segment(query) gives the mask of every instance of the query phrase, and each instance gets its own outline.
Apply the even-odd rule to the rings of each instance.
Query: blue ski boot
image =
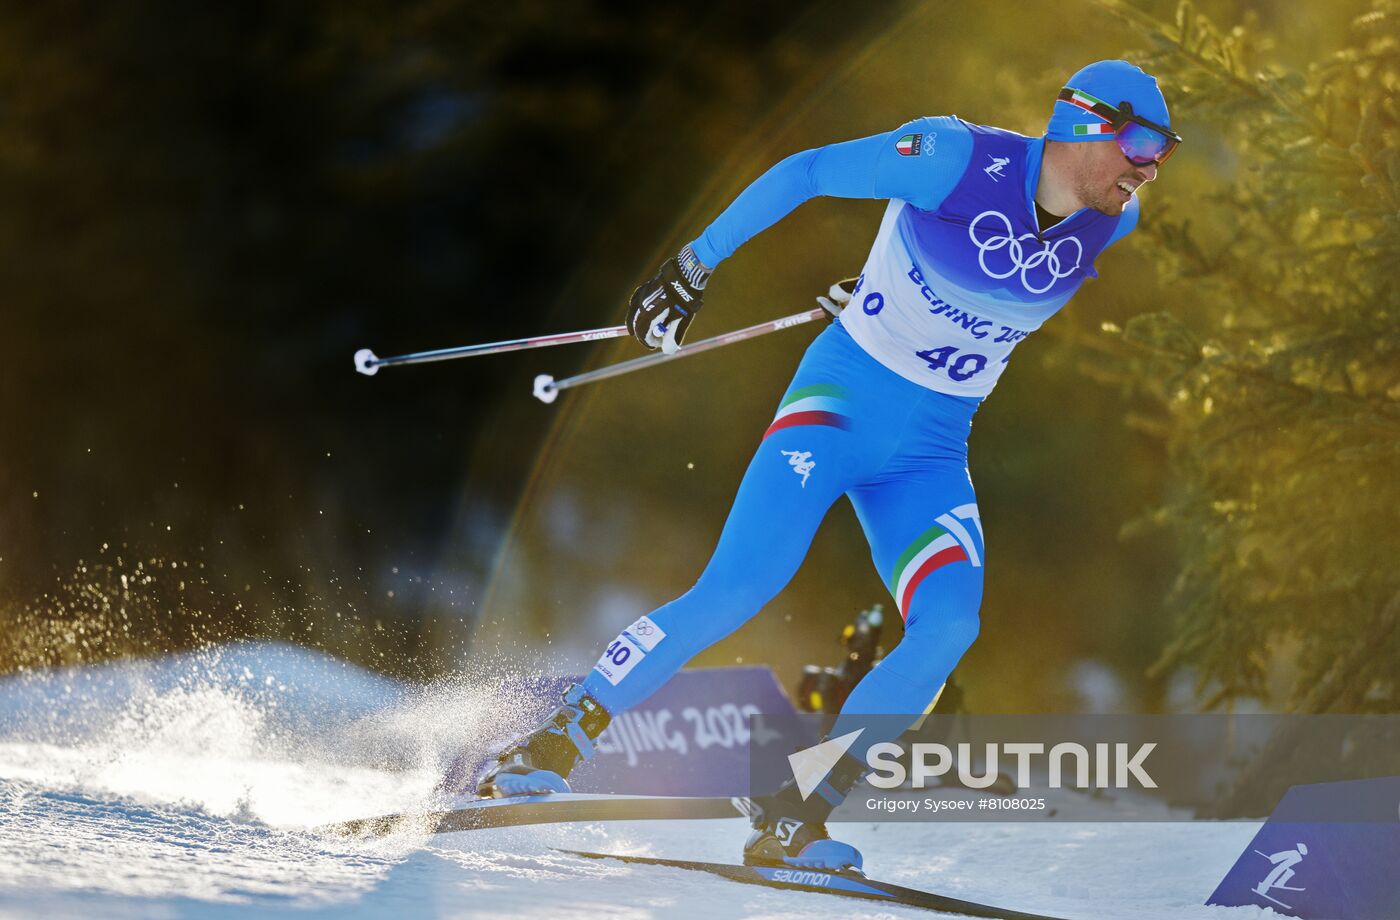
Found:
[[[571,790],[566,778],[575,766],[593,754],[593,742],[609,724],[611,718],[608,712],[579,685],[571,685],[563,694],[563,703],[539,729],[518,740],[499,754],[496,761],[478,783],[478,795],[484,798],[498,798],[555,793],[567,793]]]
[[[831,838],[824,824],[803,822],[790,817],[775,817],[754,823],[754,830],[746,842],[744,850],[744,863],[748,865],[765,865],[788,866],[835,871],[852,870],[861,873],[863,863],[861,853],[854,846]]]
[[[831,812],[842,801],[863,772],[862,764],[845,755],[832,770],[825,781],[804,801],[795,783],[788,780],[775,795],[745,800],[753,830],[744,846],[744,863],[750,865],[789,866],[834,871],[851,870],[861,873],[863,864],[862,855],[854,846],[831,838],[824,823]]]

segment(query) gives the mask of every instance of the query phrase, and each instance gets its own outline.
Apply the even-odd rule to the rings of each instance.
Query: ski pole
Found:
[[[826,309],[819,307],[811,310],[727,333],[684,346],[673,354],[657,352],[557,381],[551,375],[541,374],[535,378],[533,396],[545,403],[553,403],[561,390],[629,373],[657,364],[721,347],[813,321],[830,315]]]
[[[370,349],[360,349],[353,355],[356,371],[369,377],[375,374],[383,366],[424,363],[467,357],[613,338],[628,335],[626,325],[619,326],[576,332],[541,336],[413,353],[379,359]]]

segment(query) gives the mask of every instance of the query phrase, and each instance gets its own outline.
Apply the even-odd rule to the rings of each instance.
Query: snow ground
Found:
[[[345,818],[420,808],[429,803],[441,763],[456,746],[500,729],[475,716],[498,710],[479,687],[449,686],[420,694],[312,652],[257,643],[154,662],[52,672],[0,681],[0,917],[506,917],[767,917],[930,917],[926,912],[747,886],[683,870],[586,860],[556,853],[556,847],[731,862],[737,858],[748,827],[740,820],[603,823],[485,830],[431,837],[409,832],[375,842],[348,841],[316,835],[309,828]],[[837,834],[861,847],[874,877],[957,897],[1081,920],[1250,920],[1278,916],[1264,909],[1204,907],[1203,902],[1258,828],[1252,823],[936,824],[839,824]]]

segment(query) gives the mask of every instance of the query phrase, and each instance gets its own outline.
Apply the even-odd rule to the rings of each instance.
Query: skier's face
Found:
[[[1088,207],[1110,216],[1118,216],[1141,185],[1156,178],[1158,166],[1155,162],[1140,167],[1128,161],[1117,144],[1111,138],[1103,141],[1091,141],[1078,144],[1083,150],[1076,176],[1075,191],[1083,206]]]

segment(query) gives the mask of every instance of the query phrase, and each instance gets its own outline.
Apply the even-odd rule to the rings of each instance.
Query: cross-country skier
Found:
[[[920,118],[888,133],[801,152],[780,162],[746,189],[702,234],[665,263],[629,300],[628,327],[647,348],[676,348],[699,311],[710,272],[746,241],[816,195],[890,200],[847,309],[809,347],[746,472],[713,556],[691,590],[624,629],[546,723],[502,752],[478,785],[481,794],[498,797],[568,791],[566,779],[614,715],[646,699],[697,653],[744,624],[791,580],[828,508],[843,494],[850,498],[905,625],[902,642],[850,693],[842,714],[922,714],[978,633],[985,553],[981,523],[966,462],[972,416],[1003,372],[1014,346],[1059,310],[1094,271],[1097,255],[1132,230],[1138,219],[1137,188],[1151,180],[1179,143],[1156,79],[1125,61],[1100,61],[1078,71],[1058,94],[1044,137],[1033,138],[947,116]],[[745,862],[860,869],[862,855],[852,846],[829,838],[824,821],[863,773],[863,752],[883,737],[868,729],[805,803],[792,783],[756,805]]]

